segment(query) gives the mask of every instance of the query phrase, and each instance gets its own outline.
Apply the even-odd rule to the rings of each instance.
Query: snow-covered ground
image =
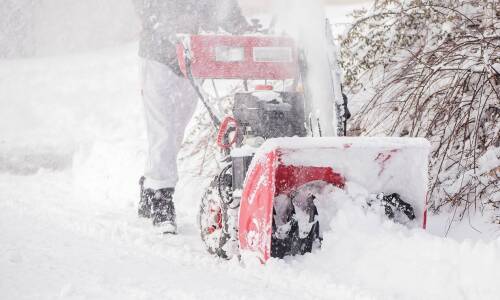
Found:
[[[206,180],[184,174],[176,200],[180,216],[180,234],[176,236],[163,236],[156,233],[147,221],[137,219],[135,206],[138,198],[138,178],[141,173],[145,155],[145,136],[139,91],[136,44],[72,56],[0,62],[0,294],[3,299],[338,299],[497,299],[500,294],[500,238],[493,231],[485,240],[442,238],[438,230],[427,232],[395,225],[346,201],[336,209],[330,225],[332,230],[325,233],[323,248],[305,256],[272,261],[266,266],[216,260],[204,252],[195,223],[198,199]]]
[[[332,212],[329,228],[325,233],[322,249],[304,256],[271,261],[266,265],[217,260],[204,251],[195,222],[198,202],[208,179],[197,177],[191,166],[185,167],[176,197],[180,235],[163,236],[154,231],[148,221],[137,218],[138,182],[147,153],[138,72],[137,44],[129,45],[76,55],[18,60],[0,60],[0,299],[498,299],[500,295],[500,233],[486,226],[476,217],[451,229],[447,238],[443,237],[448,230],[447,215],[432,217],[430,230],[411,229],[392,223],[347,201],[341,202]],[[330,8],[329,15],[343,15],[347,7]],[[340,17],[335,23],[349,21]]]

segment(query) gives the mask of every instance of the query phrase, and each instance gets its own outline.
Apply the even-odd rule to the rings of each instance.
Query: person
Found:
[[[249,27],[236,0],[133,0],[142,24],[142,30],[140,37],[139,55],[142,59],[142,92],[149,148],[144,175],[140,181],[140,197],[138,211],[140,217],[151,218],[153,224],[165,233],[177,234],[176,216],[173,198],[178,177],[177,164],[177,156],[184,134],[185,129],[194,112],[197,102],[197,96],[194,89],[180,71],[176,53],[177,34],[195,34],[202,31],[216,32],[221,28],[232,34],[245,32]]]

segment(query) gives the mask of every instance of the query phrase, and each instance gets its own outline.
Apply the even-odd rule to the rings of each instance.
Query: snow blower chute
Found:
[[[219,130],[217,142],[226,154],[226,165],[214,179],[202,198],[199,219],[202,240],[210,253],[226,258],[241,254],[251,254],[264,262],[271,257],[281,258],[287,255],[304,254],[321,245],[322,233],[318,216],[322,214],[318,200],[336,202],[335,197],[318,197],[325,189],[364,190],[367,206],[380,207],[389,218],[424,227],[427,181],[428,142],[424,139],[410,138],[325,137],[321,136],[321,123],[308,108],[311,100],[305,80],[309,71],[301,53],[292,38],[269,36],[192,35],[183,37],[178,47],[178,54],[181,70],[189,78]],[[220,121],[211,109],[200,82],[207,79],[242,79],[242,91],[235,93],[232,115]],[[330,108],[335,112],[336,101],[332,99]],[[345,131],[338,128],[339,134]]]

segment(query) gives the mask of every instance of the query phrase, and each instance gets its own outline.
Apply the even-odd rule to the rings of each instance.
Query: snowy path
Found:
[[[243,265],[236,261],[220,261],[204,253],[195,225],[196,204],[205,180],[185,176],[179,190],[178,201],[180,236],[166,237],[156,234],[147,221],[136,218],[137,180],[141,172],[145,154],[145,142],[134,44],[119,48],[73,56],[16,61],[0,61],[0,298],[5,299],[426,299],[498,299],[500,292],[500,238],[478,241],[445,239],[420,230],[411,230],[392,224],[347,203],[339,208],[331,224],[332,230],[326,233],[323,248],[312,254],[282,261],[274,260],[264,267],[257,264]]]
[[[0,190],[10,192],[1,194],[1,198],[17,199],[13,201],[1,201],[0,226],[5,229],[0,239],[2,244],[1,263],[2,268],[0,290],[13,299],[57,298],[82,299],[110,298],[123,299],[184,299],[227,299],[232,298],[289,299],[299,295],[314,299],[328,295],[333,296],[350,297],[356,294],[334,287],[327,294],[320,290],[308,291],[308,281],[301,284],[292,278],[278,278],[268,271],[266,277],[260,278],[259,265],[245,269],[239,266],[237,262],[221,262],[207,255],[203,250],[194,224],[188,220],[181,220],[180,236],[166,237],[155,233],[148,222],[136,218],[134,208],[93,211],[84,203],[76,203],[62,195],[72,194],[71,182],[66,181],[63,174],[52,174],[48,173],[26,178],[2,176]],[[36,191],[43,201],[33,204],[33,194],[25,191]],[[13,182],[21,182],[22,186],[12,191]]]
[[[185,297],[198,299],[206,297],[223,299],[230,297],[235,288],[244,291],[247,285],[254,285],[251,278],[245,281],[234,282],[230,291],[215,289],[212,282],[225,282],[226,272],[211,258],[206,256],[199,245],[194,226],[184,225],[181,229],[182,235],[166,238],[151,231],[151,227],[145,221],[135,218],[134,210],[102,211],[84,215],[85,208],[74,203],[70,204],[59,195],[72,192],[65,187],[53,184],[64,182],[64,177],[50,174],[43,180],[30,184],[29,189],[39,187],[38,193],[50,199],[60,199],[61,201],[50,203],[45,202],[43,206],[32,205],[30,197],[23,199],[23,191],[18,196],[14,193],[8,196],[17,198],[15,202],[3,203],[1,221],[2,228],[9,228],[2,237],[3,257],[8,261],[1,275],[9,275],[2,279],[2,292],[14,299],[35,298],[39,295],[51,300],[59,296],[71,298],[92,298],[138,299],[167,295],[173,299]]]

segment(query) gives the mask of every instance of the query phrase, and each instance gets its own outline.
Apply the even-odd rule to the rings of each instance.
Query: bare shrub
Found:
[[[430,140],[433,146],[431,158],[431,176],[429,206],[436,212],[445,207],[455,209],[457,219],[461,218],[472,209],[492,213],[494,222],[500,218],[500,163],[500,4],[495,0],[446,1],[439,0],[423,1],[384,0],[376,2],[372,10],[356,12],[356,21],[343,40],[342,57],[346,82],[351,93],[369,95],[367,101],[354,118],[353,129],[364,135],[380,135],[424,137]]]

